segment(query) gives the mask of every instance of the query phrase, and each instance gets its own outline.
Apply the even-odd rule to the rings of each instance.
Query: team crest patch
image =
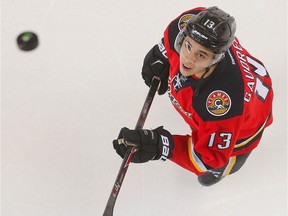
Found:
[[[179,30],[181,30],[185,28],[187,23],[192,16],[192,14],[187,14],[183,15],[179,20],[178,25]]]
[[[226,114],[230,109],[231,107],[231,100],[229,95],[225,92],[220,90],[215,90],[217,91],[213,91],[208,97],[206,103],[206,107],[209,113],[215,116],[222,116]]]

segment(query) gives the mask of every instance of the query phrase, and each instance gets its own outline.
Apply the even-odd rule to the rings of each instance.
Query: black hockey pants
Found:
[[[199,176],[198,177],[199,183],[205,186],[210,186],[218,182],[223,178],[228,175],[232,174],[238,171],[244,164],[251,153],[251,152],[231,157],[226,165],[222,167],[210,170],[206,172]]]

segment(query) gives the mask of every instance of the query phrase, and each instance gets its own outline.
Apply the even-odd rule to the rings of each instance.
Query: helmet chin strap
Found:
[[[205,72],[203,74],[200,79],[204,78],[204,77],[209,71],[214,64],[210,66],[205,68]],[[215,64],[216,64],[216,63],[215,62]]]
[[[204,76],[208,73],[211,68],[212,67],[220,62],[225,56],[225,54],[223,54],[221,58],[216,62],[209,66],[205,68],[205,72],[203,74],[200,79],[204,78]]]
[[[197,83],[194,93],[193,97],[197,97],[200,93],[200,89],[204,81],[204,79],[203,79],[206,74],[208,73],[211,68],[212,67],[216,64],[219,62],[215,63],[205,68],[205,71],[200,78]]]

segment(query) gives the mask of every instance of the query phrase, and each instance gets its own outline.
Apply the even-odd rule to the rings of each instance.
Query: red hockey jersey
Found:
[[[189,125],[192,131],[191,135],[173,135],[175,146],[171,160],[183,167],[199,175],[204,172],[213,168],[217,168],[226,164],[231,156],[233,156],[249,152],[257,146],[261,138],[264,128],[272,123],[272,116],[271,111],[273,95],[271,80],[267,71],[263,64],[244,49],[237,38],[229,49],[225,54],[225,58],[219,63],[212,74],[206,78],[198,79],[183,76],[179,71],[179,55],[174,48],[174,44],[176,37],[180,30],[184,28],[187,21],[195,14],[198,13],[205,8],[195,8],[184,13],[170,23],[164,33],[164,44],[159,44],[160,50],[166,47],[166,52],[170,65],[170,73],[168,83],[168,94],[171,101],[175,108]]]

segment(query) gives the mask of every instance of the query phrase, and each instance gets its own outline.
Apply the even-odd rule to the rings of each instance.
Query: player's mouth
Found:
[[[186,66],[188,65],[182,64],[184,68],[188,70],[189,70],[193,68]]]
[[[188,66],[189,65],[187,65],[183,63],[182,63],[180,67],[180,71],[182,75],[187,76],[189,76],[193,74],[193,68]]]

